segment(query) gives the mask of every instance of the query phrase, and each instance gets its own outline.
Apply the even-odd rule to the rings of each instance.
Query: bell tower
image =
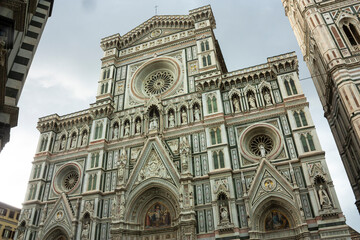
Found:
[[[310,72],[315,85],[327,119],[329,123],[350,182],[356,199],[356,205],[360,213],[360,114],[360,24],[359,20],[360,6],[359,1],[355,0],[348,1],[306,0],[281,0],[285,9],[285,13],[289,20]]]

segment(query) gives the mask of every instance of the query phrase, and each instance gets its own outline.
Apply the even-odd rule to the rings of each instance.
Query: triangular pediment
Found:
[[[249,194],[250,202],[252,206],[256,205],[258,202],[263,200],[268,197],[272,196],[276,196],[288,199],[294,201],[293,188],[289,183],[273,165],[266,159],[262,159],[256,174],[254,178],[255,179],[250,189],[249,190]]]
[[[128,47],[153,39],[155,39],[176,33],[177,32],[183,31],[194,27],[194,21],[192,17],[188,15],[157,15],[152,17],[146,21],[130,31],[125,34],[120,38],[120,42]]]
[[[167,150],[164,146],[162,141],[157,137],[151,138],[153,139],[148,139],[146,143],[131,174],[128,181],[126,188],[129,189],[133,189],[140,184],[152,180],[162,180],[170,183],[178,187],[179,179],[180,177],[172,160],[172,159]]]
[[[59,197],[54,206],[47,215],[44,224],[43,231],[43,235],[47,234],[50,230],[51,231],[54,226],[60,226],[70,234],[72,231],[72,222],[77,220],[74,216],[73,209],[70,202],[68,200],[65,193],[61,193],[60,197]],[[45,210],[42,214],[46,214]]]

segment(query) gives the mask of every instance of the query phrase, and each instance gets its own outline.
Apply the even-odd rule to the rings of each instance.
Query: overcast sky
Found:
[[[39,135],[36,125],[39,117],[55,113],[62,115],[88,108],[90,103],[95,102],[97,84],[100,74],[100,60],[102,53],[100,46],[101,38],[117,33],[123,35],[140,24],[147,20],[155,14],[155,5],[158,5],[158,15],[187,15],[190,10],[210,3],[217,23],[215,34],[219,42],[228,70],[232,71],[246,67],[265,63],[267,57],[273,56],[293,51],[298,55],[301,79],[310,76],[283,8],[280,0],[223,0],[219,1],[199,0],[184,0],[180,1],[158,0],[154,1],[144,0],[81,0],[76,1],[64,0],[55,0],[52,15],[46,26],[36,53],[19,102],[20,109],[18,127],[11,129],[11,139],[0,155],[0,187],[1,191],[0,201],[18,207],[22,206]],[[323,116],[323,111],[311,80],[300,81],[310,105],[310,109],[322,147],[326,152],[327,161],[341,206],[349,225],[360,231],[360,217],[354,204],[355,199],[327,122]]]

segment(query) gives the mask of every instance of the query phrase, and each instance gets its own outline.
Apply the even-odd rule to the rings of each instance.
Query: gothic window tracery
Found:
[[[289,80],[285,79],[284,82],[284,83],[286,90],[288,96],[294,95],[299,93],[298,92],[294,81],[291,77]]]
[[[207,39],[206,41],[202,41],[201,44],[201,51],[203,52],[209,50],[209,42]]]
[[[94,139],[97,139],[102,137],[103,124],[102,121],[98,121],[96,124],[95,129],[95,134]]]
[[[30,187],[29,193],[28,195],[28,199],[26,200],[31,200],[35,199],[36,192],[37,188],[37,184],[32,184]]]
[[[218,111],[217,104],[217,99],[215,95],[216,94],[209,94],[207,97],[208,112],[209,114],[214,113]]]
[[[41,165],[35,165],[34,168],[33,179],[39,178],[40,176],[41,169]]]
[[[349,43],[353,46],[355,46],[360,45],[360,38],[359,29],[355,26],[358,25],[353,23],[355,22],[351,19],[347,18],[341,21],[340,25],[342,25],[342,29]]]
[[[88,191],[95,190],[96,188],[97,174],[90,174],[88,180]]]
[[[40,147],[40,152],[47,150],[46,149],[46,148],[48,141],[48,136],[44,136],[42,139]]]
[[[316,150],[315,147],[312,135],[309,133],[304,134],[306,133],[302,134],[301,134],[300,138],[303,148],[304,152],[314,151]]]
[[[213,153],[213,157],[214,169],[225,168],[224,155],[222,150],[218,150],[220,151],[214,151]]]
[[[219,144],[222,142],[221,139],[221,131],[220,127],[216,127],[218,128],[214,128],[210,130],[211,141],[212,145]]]
[[[99,166],[99,162],[100,154],[98,153],[92,153],[91,158],[91,163],[90,168],[95,168]]]
[[[211,56],[209,55],[205,56],[203,56],[202,59],[203,65],[204,67],[209,66],[212,64],[211,60]]]
[[[305,114],[303,110],[299,110],[301,111],[294,111],[294,114],[293,114],[295,121],[297,127],[307,126],[308,125]]]

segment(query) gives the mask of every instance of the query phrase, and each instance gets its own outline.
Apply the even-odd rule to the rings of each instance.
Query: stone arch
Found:
[[[270,196],[256,205],[251,208],[255,209],[253,213],[253,221],[254,222],[250,223],[253,230],[252,234],[256,235],[258,239],[264,239],[264,234],[267,234],[267,239],[279,239],[280,233],[282,237],[292,238],[298,235],[303,234],[308,231],[306,227],[302,226],[302,220],[300,212],[294,205],[294,204],[280,196]],[[272,222],[265,222],[268,218],[269,214],[277,214],[280,213],[285,217],[278,217],[280,225],[276,225]],[[250,236],[251,238],[255,236]]]
[[[45,234],[43,239],[46,240],[70,240],[70,238],[71,234],[63,227],[58,225],[58,226],[55,227],[51,229]]]
[[[136,225],[136,232],[132,233],[136,236],[140,230],[142,235],[153,234],[160,229],[157,227],[162,227],[162,233],[167,232],[171,234],[175,233],[178,228],[178,220],[180,212],[179,204],[178,189],[167,181],[155,178],[138,185],[129,195],[124,217],[125,222]],[[157,208],[161,208],[161,212],[159,212],[160,218],[154,221],[154,214],[152,214]]]

